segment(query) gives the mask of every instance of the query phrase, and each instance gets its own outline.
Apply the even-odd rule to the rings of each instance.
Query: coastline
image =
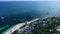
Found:
[[[13,26],[8,29],[3,33],[1,34],[9,34],[20,28],[22,26],[26,24],[24,23],[20,23],[18,24],[17,24]],[[27,22],[27,24],[31,24],[30,23],[35,21],[39,19],[40,18],[37,18],[32,20]]]
[[[25,22],[22,23],[20,23],[13,26],[9,28],[3,33],[1,34],[10,34],[8,33],[13,32],[18,29],[24,25],[25,25],[25,23]],[[32,21],[27,21],[26,23],[29,24],[32,22],[33,22],[41,18],[37,18],[35,19],[30,20]],[[58,17],[56,16],[49,16],[45,17],[42,17],[42,19],[49,17]]]

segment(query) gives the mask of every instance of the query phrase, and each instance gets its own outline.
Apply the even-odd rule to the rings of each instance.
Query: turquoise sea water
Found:
[[[31,20],[34,18],[42,17],[51,16],[60,16],[60,2],[56,1],[6,1],[4,2],[0,2],[0,33],[4,31],[6,31],[6,29],[16,24],[20,23]]]

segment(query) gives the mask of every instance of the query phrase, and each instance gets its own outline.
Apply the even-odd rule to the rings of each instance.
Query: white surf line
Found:
[[[25,23],[20,23],[12,27],[2,34],[10,34],[14,32],[14,31],[19,29],[21,26],[25,25]],[[27,22],[27,24],[31,24],[30,23],[35,21],[40,19],[38,18],[35,19]]]

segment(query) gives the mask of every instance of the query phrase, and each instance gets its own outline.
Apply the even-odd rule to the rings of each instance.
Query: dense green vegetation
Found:
[[[46,24],[42,22],[42,23],[36,25],[35,29],[32,31],[34,34],[59,34],[60,32],[56,31],[56,29],[59,25],[60,27],[60,22],[59,18],[57,19],[53,17],[48,17],[50,18],[46,18],[46,19],[48,23],[46,23]]]
[[[60,24],[60,18],[56,17],[50,17],[40,20],[42,22],[39,23],[38,21],[36,25],[35,23],[34,29],[30,31],[29,29],[29,31],[25,33],[25,32],[21,34],[59,34],[60,32],[60,31],[55,30],[58,28],[59,28]],[[47,24],[46,22],[47,20]],[[45,22],[44,23],[44,21],[45,21]]]

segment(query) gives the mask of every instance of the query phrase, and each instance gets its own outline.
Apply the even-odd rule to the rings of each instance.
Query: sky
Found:
[[[0,0],[1,1],[60,1],[60,0]]]

